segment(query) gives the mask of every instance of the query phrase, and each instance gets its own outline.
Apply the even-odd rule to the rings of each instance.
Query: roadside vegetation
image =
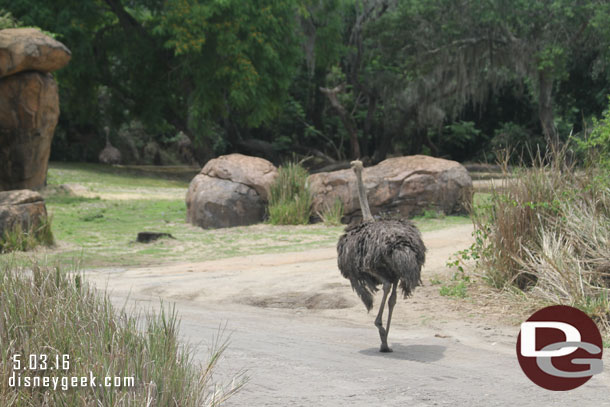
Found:
[[[608,152],[598,145],[599,138],[609,134],[610,123],[606,120],[597,126],[590,139],[579,143],[579,152],[584,159],[581,166],[576,166],[566,158],[566,148],[552,161],[548,162],[538,155],[532,167],[516,169],[499,188],[494,188],[488,198],[475,205],[472,212],[475,242],[470,249],[458,253],[448,264],[456,269],[454,281],[441,289],[447,295],[465,297],[463,290],[472,282],[464,270],[465,262],[475,261],[475,275],[491,287],[509,292],[526,301],[531,308],[554,304],[568,304],[583,310],[601,325],[608,335],[610,331],[610,178]]]
[[[307,181],[308,173],[306,169],[297,163],[288,163],[278,168],[278,175],[271,187],[269,203],[268,208],[269,222],[274,225],[301,225],[308,224],[310,220],[312,198]]]
[[[245,382],[243,374],[238,374],[233,381],[225,386],[217,386],[212,381],[212,373],[226,347],[226,342],[218,341],[214,345],[207,364],[200,366],[193,361],[191,349],[178,341],[179,323],[174,309],[165,307],[156,315],[113,307],[108,298],[89,287],[77,271],[31,264],[27,267],[20,267],[5,258],[0,265],[0,394],[0,406],[217,406],[241,388]],[[47,387],[26,387],[23,379],[36,376],[58,378],[58,388],[54,390]],[[97,378],[96,387],[74,388],[66,381],[73,377],[91,377]],[[101,385],[105,377],[110,377],[113,385],[109,387]],[[21,379],[21,385],[10,385],[9,378],[14,375],[14,381]]]
[[[49,246],[53,245],[54,241],[54,236],[52,230],[52,217],[44,216],[37,222],[29,225],[25,228],[18,222],[11,226],[5,229],[0,237],[0,253],[7,253],[17,251],[28,251],[40,245]]]
[[[324,224],[328,226],[337,226],[341,225],[342,218],[344,213],[344,207],[342,201],[338,198],[336,198],[332,205],[328,206],[318,213],[317,214]]]

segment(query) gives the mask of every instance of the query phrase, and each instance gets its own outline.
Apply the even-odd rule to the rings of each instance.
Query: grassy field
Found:
[[[190,178],[197,172],[192,169],[170,168],[162,172],[157,168],[140,169],[111,167],[93,164],[51,163],[48,174],[49,191],[57,190],[59,185],[68,184],[77,195],[58,192],[49,194],[46,199],[48,211],[53,217],[52,226],[56,242],[54,247],[37,249],[33,252],[16,254],[17,259],[25,257],[46,257],[47,262],[64,264],[79,261],[84,267],[152,265],[188,261],[201,261],[243,255],[305,250],[314,248],[334,246],[344,226],[325,226],[321,224],[297,226],[276,226],[265,224],[214,230],[207,230],[185,223],[186,209],[184,200]],[[456,216],[437,217],[432,212],[414,220],[423,232],[471,222],[469,218]],[[170,232],[176,239],[162,239],[154,243],[144,244],[135,242],[137,233],[143,231]]]

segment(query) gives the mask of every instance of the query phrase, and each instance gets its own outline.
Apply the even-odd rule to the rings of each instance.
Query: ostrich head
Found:
[[[374,220],[370,210],[366,194],[366,191],[362,179],[363,165],[360,160],[355,160],[350,163],[354,172],[355,172],[357,180],[358,194],[363,221],[372,221]]]

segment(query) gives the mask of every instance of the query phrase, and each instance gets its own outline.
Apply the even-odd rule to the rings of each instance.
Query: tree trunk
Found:
[[[389,150],[390,150],[392,138],[390,132],[386,132],[382,122],[379,130],[379,134],[377,138],[379,141],[376,146],[376,148],[372,158],[372,164],[376,165],[377,164],[385,159]]]
[[[377,106],[377,99],[375,95],[369,94],[368,97],[368,102],[367,115],[364,122],[363,133],[365,142],[363,148],[363,154],[369,157],[369,152],[367,140],[370,135],[370,139],[376,142],[377,137],[372,134],[373,123],[376,110]]]
[[[538,98],[539,108],[539,118],[543,131],[544,136],[548,146],[554,156],[558,153],[559,145],[558,133],[554,123],[553,102],[552,93],[554,80],[553,82],[552,74],[547,70],[539,71],[539,94]]]
[[[361,158],[361,152],[358,140],[356,125],[352,117],[338,100],[337,94],[343,91],[344,87],[344,83],[332,89],[320,87],[320,91],[326,95],[334,109],[336,110],[343,124],[347,131],[350,138],[350,154],[352,159],[357,159]]]

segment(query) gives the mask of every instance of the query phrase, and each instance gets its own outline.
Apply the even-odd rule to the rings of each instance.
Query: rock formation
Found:
[[[383,161],[377,165],[363,169],[363,180],[365,184],[372,213],[401,217],[410,217],[421,213],[427,209],[439,210],[447,214],[464,213],[472,200],[472,181],[466,169],[460,164],[454,161],[419,155],[391,158]],[[344,221],[350,222],[361,217],[358,201],[356,178],[350,169],[313,174],[309,178],[309,183],[313,196],[312,213],[316,214],[331,206],[338,197],[344,203]]]
[[[187,214],[187,222],[205,228],[218,228],[253,224],[263,221],[265,214],[265,209],[271,185],[277,175],[277,169],[268,161],[261,158],[247,156],[239,154],[231,154],[210,160],[201,171],[191,182],[186,196]]]
[[[0,29],[0,190],[7,190],[40,188],[44,185],[53,134],[59,115],[59,102],[57,85],[50,73],[66,65],[70,61],[71,53],[64,45],[35,29]]]
[[[27,230],[32,225],[34,226],[40,223],[41,218],[46,217],[47,213],[44,201],[41,195],[36,192],[28,190],[15,190],[11,191],[4,191],[0,192],[0,237],[4,235],[4,231],[13,227],[20,223],[22,230]]]

